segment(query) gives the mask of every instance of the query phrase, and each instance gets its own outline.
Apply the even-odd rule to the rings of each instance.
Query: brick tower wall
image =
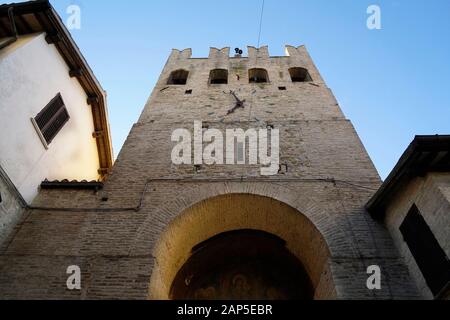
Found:
[[[132,129],[102,192],[58,190],[42,191],[33,205],[42,210],[31,210],[12,238],[2,248],[0,260],[0,298],[127,298],[144,299],[148,297],[149,283],[155,261],[153,250],[161,234],[183,211],[197,203],[218,195],[237,193],[253,194],[271,197],[289,205],[308,217],[322,234],[329,247],[328,269],[332,276],[323,276],[322,290],[329,291],[321,296],[344,299],[413,299],[419,297],[415,286],[388,233],[382,224],[371,219],[364,209],[365,204],[381,183],[380,179],[351,122],[345,118],[334,96],[323,80],[304,46],[286,46],[287,56],[270,58],[267,47],[248,47],[248,57],[229,57],[229,48],[221,49],[211,48],[209,58],[191,58],[191,50],[173,50],[139,119]],[[213,129],[264,128],[271,126],[280,130],[280,161],[283,170],[277,175],[261,178],[259,165],[175,166],[171,160],[171,133],[178,128],[192,129],[195,119]],[[83,285],[81,291],[69,291],[66,287],[66,268],[71,265],[81,266]],[[380,265],[383,272],[382,290],[371,291],[366,288],[367,266]],[[312,82],[292,83],[288,69],[293,67],[303,67],[309,71]],[[252,68],[265,68],[268,72],[269,84],[250,84],[248,72]],[[229,73],[228,84],[209,85],[208,80],[212,69],[227,69]],[[172,72],[179,69],[190,71],[186,85],[168,85],[167,80]],[[226,115],[236,103],[230,89],[244,102],[245,108]]]

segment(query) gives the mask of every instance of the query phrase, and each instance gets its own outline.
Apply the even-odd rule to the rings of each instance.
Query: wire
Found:
[[[378,189],[370,187],[364,186],[347,181],[341,180],[337,180],[335,181],[341,183],[358,188],[364,189],[372,191],[378,191]]]
[[[265,4],[265,0],[262,1],[262,6],[261,13],[259,29],[258,42],[257,48],[261,47],[260,46],[261,35],[262,29],[263,19]]]

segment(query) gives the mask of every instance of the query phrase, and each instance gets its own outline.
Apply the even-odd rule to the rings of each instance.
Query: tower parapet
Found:
[[[226,47],[221,49],[213,47],[210,48],[208,57],[202,58],[192,58],[192,49],[188,48],[183,50],[173,49],[168,61],[169,66],[177,66],[180,68],[187,68],[193,60],[207,60],[208,66],[213,69],[228,69],[230,61],[240,61],[246,64],[247,68],[263,68],[276,60],[284,60],[286,65],[293,68],[303,68],[307,70],[316,84],[325,84],[318,70],[315,66],[305,46],[303,45],[299,46],[285,45],[285,56],[270,56],[269,50],[269,46],[263,46],[259,48],[252,46],[247,46],[247,56],[241,56],[230,58],[230,47]]]
[[[261,59],[278,58],[284,58],[281,56],[270,56],[268,45],[258,48],[254,46],[247,46],[247,56],[244,55],[237,58],[246,59],[250,61]],[[295,58],[297,60],[301,60],[305,62],[311,59],[309,55],[305,46],[303,45],[298,46],[286,45],[285,48],[285,57]],[[226,59],[230,58],[230,47],[218,48],[214,47],[210,47],[208,57],[204,57],[203,59]],[[181,49],[173,49],[169,59],[174,60],[192,59],[192,48]]]
[[[227,69],[229,61],[230,47],[227,47],[220,49],[212,47],[210,48],[209,57],[209,63],[212,69]]]
[[[307,69],[314,80],[318,83],[322,83],[324,82],[318,70],[312,60],[305,46],[303,45],[297,47],[289,45],[286,45],[285,49],[285,53],[287,57],[289,57],[291,65],[296,65],[297,67],[301,67]]]
[[[252,46],[248,46],[248,54],[249,66],[253,67],[257,67],[259,65],[257,64],[262,64],[266,62],[270,57],[269,53],[268,46],[265,46],[258,48]]]
[[[192,56],[192,49],[190,48],[186,48],[188,49],[180,50],[176,49],[172,49],[172,52],[169,58],[169,61],[176,61],[190,59]]]
[[[209,58],[210,59],[221,59],[228,60],[230,52],[230,47],[227,47],[220,49],[214,47],[210,47]]]

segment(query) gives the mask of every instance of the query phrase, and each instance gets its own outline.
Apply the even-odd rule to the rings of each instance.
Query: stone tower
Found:
[[[283,299],[290,298],[321,299],[398,299],[418,298],[417,290],[385,227],[371,218],[363,207],[380,185],[381,181],[351,122],[345,118],[334,96],[325,83],[304,47],[286,46],[286,57],[269,57],[268,47],[248,47],[248,57],[230,56],[229,49],[211,48],[209,58],[191,58],[191,50],[173,50],[140,118],[133,128],[102,191],[58,189],[43,191],[9,243],[3,247],[0,263],[0,297],[39,298],[108,298],[165,299],[246,298]],[[261,166],[253,164],[174,164],[171,157],[174,146],[172,135],[176,129],[186,129],[194,133],[194,121],[202,122],[202,132],[212,129],[224,132],[228,129],[279,130],[280,152],[278,171],[273,175],[261,175]],[[66,289],[67,266],[78,265],[83,273],[81,291],[70,291]],[[381,267],[381,290],[367,289],[367,268],[374,265]]]

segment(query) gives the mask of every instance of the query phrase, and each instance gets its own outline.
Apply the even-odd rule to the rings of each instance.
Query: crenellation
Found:
[[[230,47],[227,47],[220,49],[212,47],[211,46],[209,54],[209,58],[210,60],[219,61],[223,61],[227,62],[229,58],[230,52]]]
[[[270,59],[269,50],[268,46],[265,46],[258,48],[251,46],[247,46],[248,52],[248,59],[249,67],[259,67],[266,64],[268,59]]]
[[[169,61],[180,61],[190,59],[192,56],[192,49],[190,48],[186,48],[188,49],[180,50],[176,49],[172,49],[172,52],[169,58]]]

